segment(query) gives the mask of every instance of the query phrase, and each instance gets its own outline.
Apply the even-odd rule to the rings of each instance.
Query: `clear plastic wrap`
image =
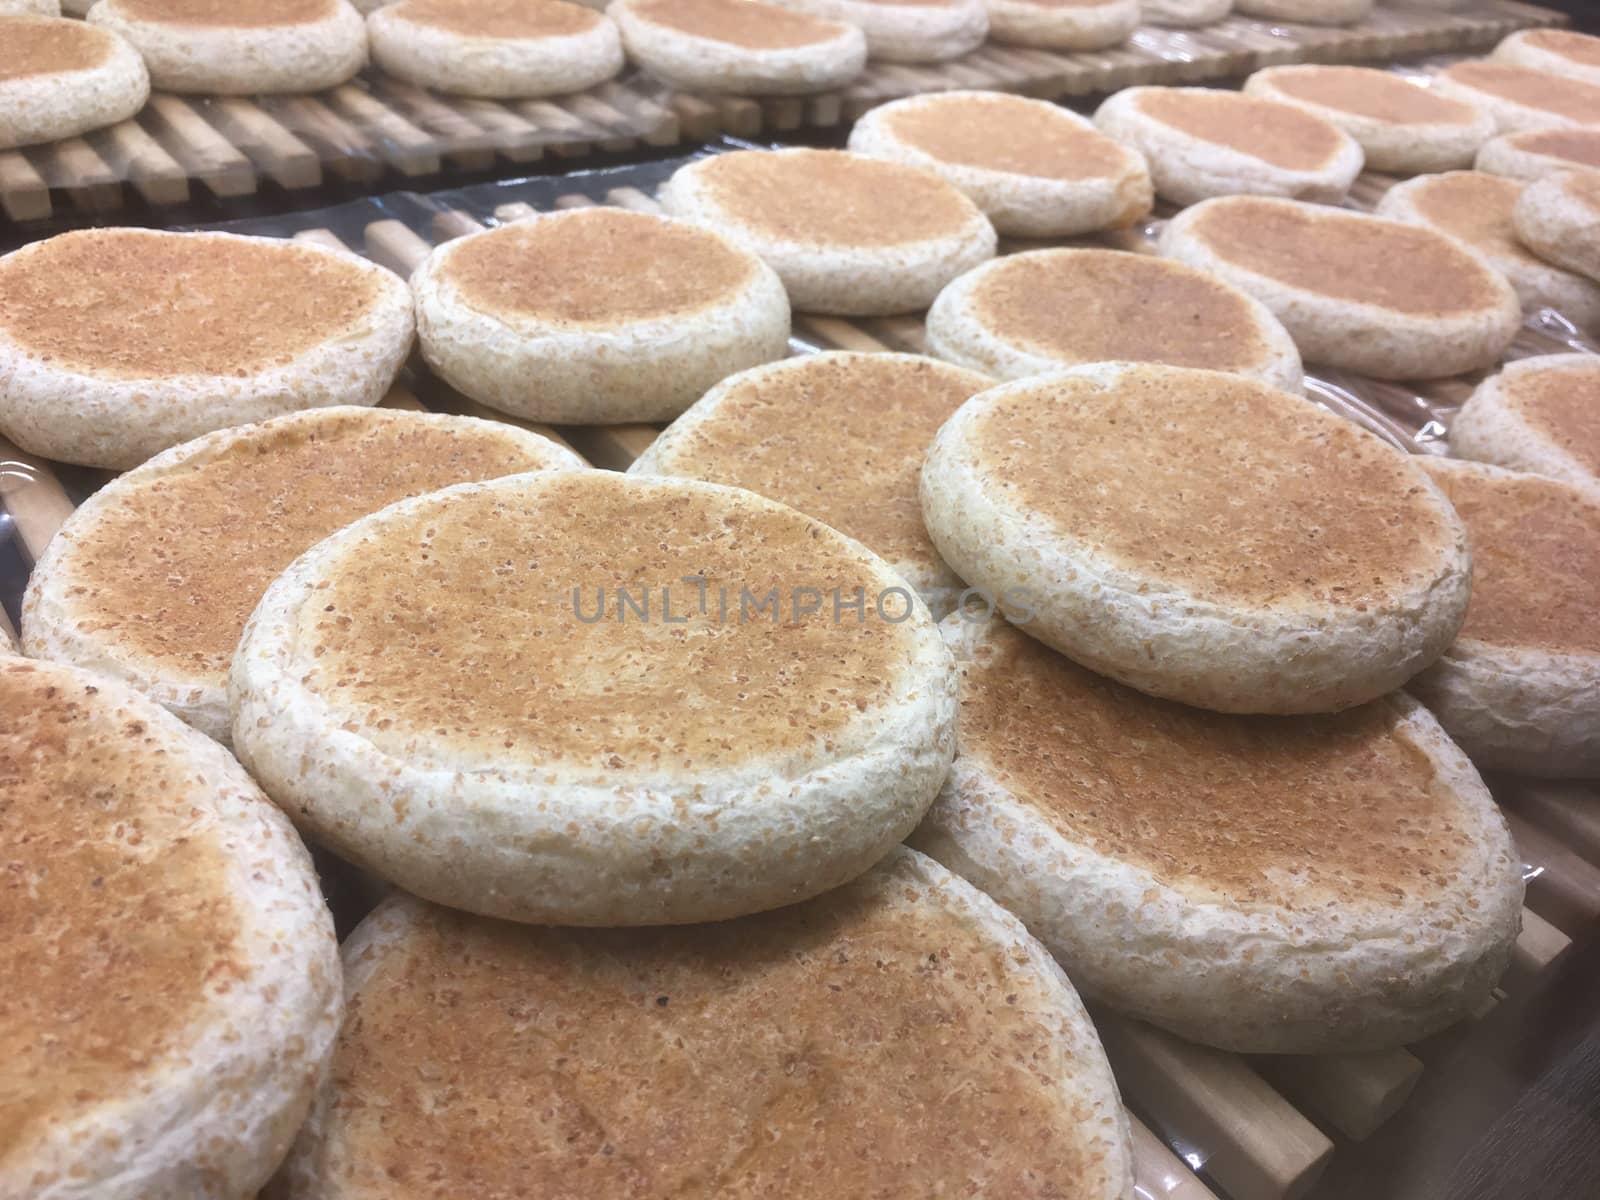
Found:
[[[1199,1046],[1099,1009],[1095,1016],[1131,1110],[1139,1195],[1147,1200],[1209,1200],[1216,1195],[1252,1200],[1351,1194],[1315,1182],[1333,1160],[1360,1162],[1357,1144],[1387,1125],[1411,1094],[1438,1044],[1368,1054],[1252,1059]],[[653,210],[655,191],[686,158],[647,164],[507,181],[427,194],[400,192],[303,213],[230,222],[215,229],[338,244],[407,275],[433,245],[482,227],[523,219],[534,212],[600,203]],[[1589,882],[1600,877],[1600,836],[1595,835],[1593,788],[1506,780],[1496,791],[1514,807],[1515,831],[1528,864],[1530,912],[1506,989],[1516,1000],[1571,946],[1570,932],[1591,920]],[[0,441],[0,617],[11,624],[31,565],[60,524],[106,477],[105,473],[43,462]],[[1410,452],[1440,453],[1452,416],[1476,381],[1468,377],[1413,384],[1385,383],[1311,367],[1307,395]],[[861,320],[796,315],[792,348],[797,354],[824,349],[920,351],[924,329],[919,315]],[[598,466],[624,467],[651,442],[656,426],[569,427],[553,431]],[[434,380],[412,360],[387,403],[495,416]],[[1510,353],[1511,357],[1596,348],[1555,312],[1531,317]],[[345,928],[382,887],[329,859]],[[1150,250],[1159,220],[1097,242],[1128,250]],[[1369,175],[1351,203],[1369,209],[1385,182]],[[728,140],[707,152],[742,146]],[[1440,1038],[1470,1036],[1454,1029]]]

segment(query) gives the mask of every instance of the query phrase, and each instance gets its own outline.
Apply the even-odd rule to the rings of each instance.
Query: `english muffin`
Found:
[[[115,227],[70,232],[24,246],[0,259],[0,430],[25,450],[62,461],[115,469],[131,468],[157,452],[200,434],[301,409],[342,404],[375,405],[385,394],[412,344],[411,293],[395,275],[355,255],[301,242],[218,233],[179,233]]]
[[[1140,5],[1141,19],[1154,25],[1177,27],[1197,27],[1215,23],[1228,16],[1233,9],[1233,0],[1143,0]]]
[[[35,15],[0,15],[0,150],[63,139],[130,118],[142,109],[149,95],[149,78],[141,57],[120,37],[77,21]]]
[[[11,985],[0,990],[0,1194],[10,1197],[144,1200],[158,1196],[226,1200],[256,1194],[285,1154],[307,1112],[334,1045],[341,1013],[341,980],[333,927],[308,855],[287,820],[224,750],[123,686],[67,666],[0,658],[0,814],[0,859],[6,866],[6,919],[0,923],[0,949]]]
[[[167,451],[104,486],[71,515],[36,565],[23,600],[23,638],[29,655],[70,662],[128,683],[219,742],[231,738],[226,675],[244,624],[269,583],[304,550],[355,519],[400,499],[461,482],[537,470],[582,467],[581,458],[546,438],[503,423],[402,411],[340,407],[310,411],[213,433]]]
[[[1245,374],[1289,391],[1299,391],[1302,381],[1300,357],[1292,339],[1265,305],[1216,277],[1173,261],[1140,254],[1099,249],[1051,249],[1009,255],[980,266],[944,288],[926,317],[928,351],[950,361],[1008,380],[1101,361],[1156,362]]]
[[[1423,466],[1447,494],[1466,525],[1473,558],[1471,601],[1461,633],[1440,660],[1408,685],[1479,767],[1545,776],[1593,777],[1600,774],[1600,613],[1594,602],[1596,580],[1600,578],[1600,493],[1560,481],[1477,463],[1431,458]]]
[[[1502,371],[1481,383],[1450,423],[1449,442],[1451,452],[1457,456],[1558,479],[1581,486],[1600,487],[1600,358],[1587,353],[1537,356],[1508,363]]]
[[[57,17],[61,17],[61,8],[58,0],[0,0],[0,14]]]
[[[990,26],[984,0],[779,0],[786,6],[851,24],[863,30],[870,57],[878,61],[909,63],[937,62],[955,58],[981,45]]]
[[[1153,695],[1223,712],[1295,714],[1346,709],[1392,690],[1435,660],[1454,637],[1466,609],[1470,568],[1464,530],[1443,496],[1402,452],[1308,401],[1240,376],[1159,365],[1104,363],[999,386],[968,401],[940,431],[924,464],[920,486],[924,518],[936,548],[961,578],[984,590],[1023,631],[1090,668]]]
[[[671,84],[694,91],[769,94],[806,94],[843,86],[858,75],[866,62],[866,41],[859,28],[841,21],[825,20],[754,0],[617,0],[606,11],[617,24],[629,56],[647,71]]]
[[[1491,113],[1501,134],[1529,131],[1600,126],[1600,86],[1497,61],[1467,61],[1451,65],[1434,76],[1433,87],[1439,94],[1479,103]]]
[[[1104,1053],[1069,980],[1013,916],[930,859],[901,847],[862,878],[805,904],[742,920],[672,931],[586,931],[521,927],[474,918],[397,895],[368,917],[344,948],[351,1014],[340,1039],[333,1072],[284,1172],[290,1195],[391,1200],[395,1181],[426,1167],[428,1186],[442,1195],[630,1196],[653,1200],[689,1194],[823,1200],[849,1195],[935,1195],[959,1179],[1011,1200],[1122,1200],[1133,1188],[1127,1125]]]
[[[998,42],[1066,51],[1086,51],[1102,49],[1123,43],[1140,23],[1140,0],[986,0],[991,37]]]
[[[1071,236],[1130,225],[1149,214],[1154,200],[1148,168],[1138,153],[1098,133],[1091,122],[1056,104],[1002,93],[957,91],[910,97],[872,109],[857,121],[849,136],[850,151],[904,162],[934,171],[972,199],[1001,234],[1024,237]]]
[[[1380,216],[1429,227],[1458,240],[1475,251],[1512,284],[1526,312],[1552,307],[1583,328],[1600,329],[1600,285],[1581,275],[1548,263],[1525,247],[1512,218],[1525,184],[1504,177],[1475,171],[1457,171],[1411,179],[1389,189],[1375,210]],[[1600,212],[1592,222],[1600,228]],[[1596,261],[1600,264],[1600,249],[1596,249]]]
[[[939,557],[922,524],[917,481],[924,455],[938,429],[966,399],[994,383],[989,377],[910,354],[821,353],[801,356],[736,374],[712,389],[675,422],[630,466],[630,474],[681,476],[743,488],[791,506],[856,539],[886,560],[939,617],[953,607],[964,586]]]
[[[1140,151],[1148,161],[1156,192],[1177,205],[1191,204],[1209,197],[1248,193],[1335,202],[1342,198],[1363,166],[1362,150],[1353,138],[1330,122],[1290,104],[1234,92],[1200,88],[1138,87],[1121,90],[1101,104],[1094,119],[1102,132]]]
[[[960,190],[929,170],[842,151],[797,148],[772,151],[738,151],[705,157],[678,169],[661,191],[661,201],[669,213],[718,231],[760,256],[779,273],[794,307],[803,311],[852,315],[883,315],[924,309],[947,282],[995,254],[997,235],[985,216]]]
[[[347,82],[366,62],[367,45],[365,21],[347,0],[120,0],[98,0],[87,19],[125,37],[144,59],[156,89],[181,93],[236,94],[315,92]]]
[[[1355,66],[1299,65],[1267,68],[1256,72],[1244,84],[1245,93],[1293,104],[1341,128],[1360,144],[1367,168],[1405,174],[1442,171],[1470,166],[1480,146],[1495,133],[1495,121],[1481,105],[1437,95],[1390,71]]]
[[[1235,0],[1234,10],[1241,16],[1319,25],[1346,25],[1365,19],[1375,7],[1375,0]]]
[[[1431,378],[1482,368],[1497,362],[1520,328],[1521,305],[1511,285],[1476,252],[1433,230],[1367,215],[1286,200],[1232,196],[1209,201],[1178,214],[1161,233],[1160,252],[1217,275],[1261,300],[1285,325],[1307,361],[1350,369],[1380,378]]]
[[[724,376],[786,354],[791,319],[783,283],[762,260],[717,233],[659,216],[601,207],[548,213],[441,244],[412,276],[421,348],[430,366],[460,392],[502,411],[546,422],[606,423],[671,419]]]
[[[303,554],[269,587],[244,632],[230,678],[234,749],[272,796],[333,850],[414,893],[462,909],[536,923],[645,926],[721,919],[801,901],[859,875],[907,834],[935,795],[953,754],[954,684],[949,656],[925,607],[881,558],[818,521],[745,491],[698,482],[584,471],[532,474],[445,489],[365,516]]]
[[[1484,144],[1476,159],[1475,168],[1481,171],[1530,180],[1561,171],[1581,169],[1600,170],[1600,127],[1592,129],[1553,129],[1502,135]]]
[[[623,68],[623,50],[616,26],[602,14],[563,0],[398,0],[367,17],[372,57],[379,67],[398,78],[446,93],[489,98],[526,98],[580,91],[612,78]]]
[[[1512,218],[1516,237],[1541,258],[1558,267],[1581,274],[1591,281],[1600,281],[1600,174],[1592,171],[1567,171],[1537,180],[1527,185],[1515,202]]]
[[[1521,919],[1521,862],[1502,817],[1471,764],[1422,707],[1399,693],[1338,714],[1289,718],[1229,717],[1155,700],[1078,667],[1000,621],[970,622],[957,613],[942,625],[961,669],[961,754],[914,842],[1017,914],[1089,996],[1190,1039],[1236,1051],[1261,1053],[1356,1052],[1395,1046],[1438,1031],[1481,1005],[1508,964]]]
[[[1600,85],[1600,38],[1564,29],[1526,29],[1512,33],[1501,41],[1489,57],[1494,60],[1524,67],[1547,74],[1575,79],[1592,85]]]

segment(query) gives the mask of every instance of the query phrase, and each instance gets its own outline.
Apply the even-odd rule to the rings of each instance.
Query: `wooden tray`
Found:
[[[1380,8],[1362,25],[1339,29],[1233,18],[1196,32],[1141,27],[1124,46],[1094,53],[1068,54],[986,45],[954,62],[921,68],[874,63],[847,90],[806,98],[704,97],[672,92],[638,73],[573,96],[505,103],[440,96],[373,72],[332,91],[305,97],[196,98],[157,93],[138,117],[102,131],[40,147],[0,152],[0,213],[13,222],[41,221],[66,211],[104,217],[138,201],[160,209],[199,199],[237,201],[272,185],[295,194],[332,181],[371,190],[388,173],[415,179],[453,171],[485,171],[528,166],[548,154],[568,158],[711,139],[725,132],[739,137],[836,128],[878,103],[910,94],[955,88],[1000,89],[1051,98],[1109,92],[1133,84],[1184,83],[1246,74],[1262,66],[1305,61],[1386,60],[1429,53],[1485,50],[1516,29],[1565,22],[1563,14],[1513,0],[1485,0],[1468,13],[1444,14]]]
[[[1475,1026],[1504,1002],[1543,988],[1576,939],[1591,939],[1600,923],[1600,784],[1493,780],[1526,866],[1527,907],[1511,970],[1473,1019],[1410,1048],[1367,1054],[1306,1057],[1242,1056],[1203,1047],[1101,1009],[1093,1012],[1131,1114],[1140,1194],[1152,1200],[1283,1200],[1318,1194],[1317,1181],[1335,1153],[1350,1155],[1402,1108],[1432,1059],[1473,1045]],[[521,219],[539,210],[607,204],[658,212],[652,193],[676,162],[479,187],[428,197],[404,194],[266,222],[235,222],[228,228],[274,233],[352,249],[405,275],[437,244],[491,224]],[[10,520],[11,544],[0,548],[1,624],[8,630],[27,571],[72,509],[109,476],[102,472],[56,466],[23,453],[0,438],[0,502]],[[1413,387],[1316,376],[1309,381],[1314,398],[1418,453],[1437,451],[1450,417],[1472,385],[1466,378]],[[862,320],[796,315],[791,347],[798,354],[823,349],[920,351],[924,341],[920,317]],[[651,443],[658,425],[551,428],[515,421],[566,443],[599,468],[624,469]],[[384,403],[510,420],[452,391],[415,360]],[[335,860],[323,859],[326,883],[345,929],[372,903],[373,891]],[[1511,357],[1587,347],[1580,337],[1560,337],[1558,320],[1529,325]],[[1355,207],[1370,206],[1392,180],[1367,175],[1356,192]],[[1124,249],[1149,249],[1150,227],[1105,240]]]

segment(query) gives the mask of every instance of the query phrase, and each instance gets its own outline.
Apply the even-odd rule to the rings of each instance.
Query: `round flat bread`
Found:
[[[1405,456],[1367,432],[1303,399],[1239,376],[1163,366],[1104,363],[999,386],[972,399],[940,430],[924,466],[920,490],[927,529],[946,562],[1025,632],[1090,668],[1157,696],[1223,712],[1292,714],[1341,710],[1389,692],[1436,659],[1454,637],[1466,608],[1470,568],[1464,531],[1441,493]]]
[[[526,98],[581,91],[615,77],[625,62],[617,27],[601,13],[561,0],[402,0],[373,12],[368,20],[372,57],[379,67],[397,77],[442,92],[485,98]]]
[[[1235,0],[1234,9],[1240,16],[1318,25],[1344,25],[1363,20],[1371,14],[1375,6],[1375,0]]]
[[[1524,67],[1550,75],[1569,78],[1600,87],[1600,37],[1562,29],[1531,29],[1514,32],[1501,41],[1489,57],[1493,60]]]
[[[1142,20],[1153,25],[1185,28],[1209,25],[1222,20],[1233,11],[1233,0],[1142,0],[1140,7]]]
[[[1220,279],[1173,261],[1140,254],[1097,249],[1037,250],[998,258],[960,277],[942,291],[927,315],[928,351],[950,361],[1008,380],[1073,366],[1104,361],[1156,362],[1230,372],[1254,377],[1286,390],[1299,391],[1302,381],[1300,357],[1292,339],[1266,306]]]
[[[1600,329],[1600,285],[1577,273],[1552,264],[1529,251],[1514,224],[1513,213],[1525,188],[1521,182],[1482,172],[1460,171],[1421,177],[1395,185],[1383,197],[1375,210],[1380,216],[1429,227],[1458,240],[1483,256],[1514,288],[1526,312],[1552,308],[1582,329]],[[1599,210],[1591,223],[1600,230]],[[1594,259],[1600,264],[1599,246]]]
[[[1511,217],[1516,237],[1543,260],[1567,271],[1580,273],[1594,287],[1600,280],[1600,173],[1585,170],[1564,172],[1548,176],[1528,184],[1516,201]]]
[[[831,1200],[844,1195],[936,1196],[954,1180],[1007,1200],[1122,1200],[1133,1189],[1127,1123],[1099,1040],[1066,976],[1012,915],[926,857],[898,847],[866,876],[806,904],[743,920],[672,931],[576,931],[509,926],[456,914],[398,895],[365,921],[344,949],[353,1017],[341,1036],[332,1077],[287,1166],[291,1193],[355,1200],[391,1200],[396,1180],[424,1174],[438,1195],[665,1197],[713,1192],[725,1200]]]
[[[1476,252],[1437,231],[1367,215],[1293,201],[1241,196],[1215,199],[1183,211],[1167,224],[1160,238],[1160,252],[1217,275],[1261,300],[1288,329],[1306,360],[1382,378],[1432,378],[1483,368],[1497,362],[1521,326],[1521,306],[1513,287]]]
[[[1540,130],[1591,127],[1600,125],[1600,86],[1497,61],[1466,61],[1449,66],[1434,76],[1433,87],[1439,94],[1479,103],[1491,113],[1501,134]]]
[[[341,1014],[341,982],[333,927],[308,855],[287,820],[223,749],[121,685],[63,665],[0,659],[0,859],[6,866],[6,919],[0,923],[0,952],[13,985],[0,990],[0,1195],[140,1200],[158,1196],[224,1200],[255,1194],[283,1157],[306,1113],[334,1044]]]
[[[679,169],[662,189],[660,200],[671,214],[717,230],[760,256],[779,273],[796,310],[847,315],[885,315],[924,309],[951,279],[995,255],[996,231],[970,199],[932,171],[842,151],[796,148],[773,151],[738,151],[701,158]]]
[[[67,661],[126,682],[220,742],[231,739],[226,675],[245,622],[269,583],[304,550],[353,520],[401,499],[458,483],[536,470],[581,468],[582,459],[548,439],[499,422],[381,409],[336,407],[305,412],[207,435],[169,450],[109,483],[72,514],[42,555],[29,581],[23,604],[24,645],[30,656]]]
[[[628,55],[645,70],[675,86],[697,91],[779,95],[821,92],[844,86],[861,73],[867,54],[866,40],[859,27],[840,21],[826,20],[755,0],[617,0],[606,10],[619,27]]]
[[[117,469],[132,467],[162,450],[207,432],[308,408],[378,402],[389,388],[413,341],[412,301],[404,281],[361,257],[311,244],[220,233],[175,233],[135,229],[74,231],[28,245],[0,259],[0,431],[24,449],[56,460]]]
[[[1094,120],[1102,132],[1140,151],[1147,159],[1157,193],[1176,204],[1187,205],[1211,197],[1243,193],[1292,197],[1332,203],[1342,199],[1364,164],[1361,148],[1353,138],[1332,123],[1293,105],[1234,92],[1200,88],[1134,87],[1116,93],[1100,105]]]
[[[1123,43],[1139,24],[1141,8],[1139,0],[986,0],[990,34],[998,42],[1064,51],[1086,51],[1103,49]]]
[[[346,82],[365,64],[368,45],[363,17],[345,0],[99,0],[88,13],[89,22],[111,29],[126,38],[143,57],[155,88],[170,92],[238,95],[242,94],[315,92]]]
[[[1341,128],[1360,144],[1368,169],[1407,174],[1443,171],[1470,166],[1480,146],[1495,134],[1495,122],[1486,109],[1474,103],[1437,95],[1393,72],[1356,66],[1297,65],[1273,67],[1255,72],[1245,83],[1244,92],[1297,106]]]
[[[416,894],[464,909],[536,923],[586,925],[665,924],[722,919],[802,900],[859,875],[911,830],[937,791],[953,752],[955,689],[949,657],[925,608],[882,559],[815,520],[747,492],[704,483],[585,471],[535,474],[455,487],[394,505],[344,528],[301,556],[267,591],[246,628],[231,674],[234,749],[272,796],[331,848]]]
[[[1025,237],[1071,236],[1127,226],[1148,215],[1154,202],[1149,171],[1140,154],[1098,133],[1090,121],[1053,103],[1000,93],[955,91],[911,97],[872,109],[855,123],[849,138],[850,151],[904,162],[934,171],[972,199],[1001,234]]]
[[[1473,559],[1471,602],[1460,635],[1435,665],[1407,685],[1482,770],[1501,769],[1542,776],[1590,778],[1600,774],[1600,617],[1594,605],[1595,581],[1600,578],[1600,493],[1555,480],[1476,463],[1430,458],[1423,465],[1448,496],[1466,526]]]
[[[9,15],[21,15],[51,17],[61,17],[61,9],[59,0],[0,0],[0,14]]]
[[[1500,373],[1482,382],[1450,423],[1450,451],[1457,456],[1558,479],[1581,486],[1600,487],[1600,359],[1587,353],[1530,357],[1509,363]]]
[[[914,843],[1015,912],[1089,995],[1187,1038],[1235,1051],[1267,1053],[1356,1052],[1398,1045],[1438,1031],[1481,1005],[1508,964],[1521,919],[1522,865],[1500,812],[1470,763],[1426,712],[1401,693],[1334,715],[1268,720],[1216,715],[1150,698],[1078,667],[999,621],[973,622],[956,613],[942,625],[961,669],[961,753]]]
[[[149,79],[144,63],[131,46],[115,34],[74,21],[49,16],[0,15],[0,150],[64,139],[130,118],[141,110],[149,96]]]
[[[744,488],[795,508],[860,541],[880,556],[920,594],[936,617],[956,605],[964,585],[940,559],[922,524],[917,479],[928,447],[941,425],[971,396],[994,384],[989,377],[914,355],[867,353],[821,353],[801,356],[738,374],[716,386],[657,438],[629,469],[631,474],[673,475]]]
[[[780,277],[754,254],[711,231],[659,216],[598,207],[546,214],[447,242],[433,251],[412,277],[422,353],[433,369],[460,392],[500,410],[535,420],[581,423],[669,420],[726,375],[785,355],[790,328],[788,301]]]
[[[1502,135],[1484,144],[1476,159],[1475,170],[1530,180],[1561,171],[1580,169],[1600,170],[1600,127],[1590,129],[1552,129]]]
[[[778,0],[788,7],[850,24],[863,30],[870,58],[885,62],[918,63],[947,61],[980,46],[991,27],[984,0]]]

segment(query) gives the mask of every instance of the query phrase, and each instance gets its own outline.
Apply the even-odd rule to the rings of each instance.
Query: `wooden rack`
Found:
[[[1401,1109],[1435,1054],[1472,1036],[1472,1026],[1505,998],[1539,986],[1576,939],[1592,937],[1600,916],[1600,785],[1504,780],[1495,782],[1530,878],[1523,927],[1508,976],[1471,1021],[1416,1046],[1377,1053],[1307,1057],[1247,1057],[1203,1047],[1101,1009],[1093,1013],[1132,1115],[1139,1191],[1147,1200],[1290,1200],[1310,1194],[1335,1151],[1350,1153]],[[509,199],[476,212],[452,203],[405,222],[372,201],[358,237],[315,226],[300,230],[296,238],[349,248],[406,276],[435,245],[492,224],[524,219],[537,211],[524,201]],[[31,564],[83,496],[105,478],[102,472],[62,471],[0,440],[0,495],[18,553]],[[1470,387],[1470,380],[1451,380],[1416,388],[1350,378],[1310,381],[1312,394],[1402,445],[1427,450],[1429,426],[1443,426]],[[599,468],[624,469],[655,439],[659,425],[548,428],[506,417],[453,392],[415,361],[384,403],[392,407],[438,409],[517,423],[567,444]],[[922,320],[909,316],[864,321],[796,314],[792,349],[799,354],[824,349],[921,351]],[[641,211],[659,211],[653,197],[639,187],[597,182],[595,195],[574,188],[555,197],[550,207],[569,208],[605,203]],[[1512,351],[1512,357],[1573,347],[1531,327]],[[1391,180],[1368,175],[1355,195],[1357,206],[1372,204]],[[1106,240],[1123,249],[1149,249],[1149,227]],[[334,896],[372,896],[359,882],[335,879],[329,889]],[[507,195],[502,187],[481,189],[480,194]],[[346,924],[360,914],[340,913]]]
[[[227,202],[256,194],[269,184],[294,194],[334,182],[371,190],[387,173],[416,180],[445,172],[516,168],[553,154],[566,160],[650,146],[839,128],[877,104],[911,94],[957,88],[997,89],[1050,98],[1088,96],[1138,84],[1173,84],[1240,76],[1261,67],[1289,62],[1387,60],[1433,53],[1482,51],[1517,29],[1562,23],[1562,14],[1515,0],[1482,0],[1472,11],[1450,14],[1381,8],[1357,27],[1331,28],[1233,18],[1190,32],[1144,26],[1123,46],[1091,53],[1059,53],[987,44],[954,62],[920,67],[875,63],[845,90],[804,98],[716,97],[673,92],[637,73],[569,97],[506,103],[436,95],[375,72],[328,92],[301,97],[196,98],[157,93],[139,116],[110,128],[44,146],[0,152],[0,213],[13,222],[32,222],[73,212],[105,217],[137,201],[159,209],[203,198]]]

